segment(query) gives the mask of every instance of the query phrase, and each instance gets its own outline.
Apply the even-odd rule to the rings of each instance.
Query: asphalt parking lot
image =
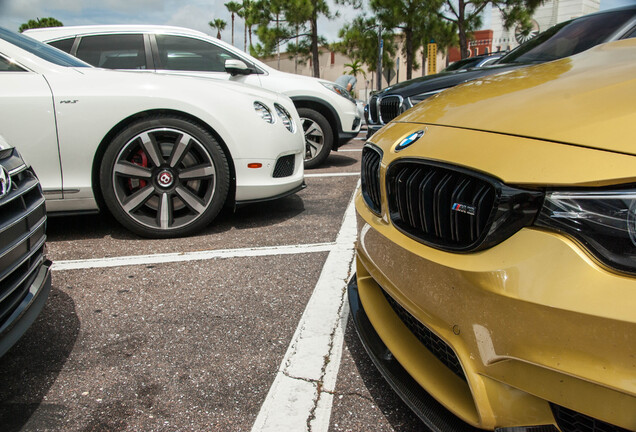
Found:
[[[124,230],[108,215],[50,218],[48,228],[48,255],[54,262],[52,289],[46,308],[22,340],[0,359],[0,423],[3,431],[236,431],[262,430],[361,431],[421,431],[423,426],[390,389],[368,359],[348,318],[345,286],[353,271],[354,214],[351,202],[358,181],[363,134],[329,158],[323,168],[306,171],[307,188],[293,196],[222,213],[212,225],[194,237],[168,240],[144,240]]]

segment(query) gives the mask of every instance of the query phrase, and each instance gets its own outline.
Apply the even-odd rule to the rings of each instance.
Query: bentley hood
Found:
[[[636,39],[629,39],[598,46],[581,54],[552,62],[520,69],[475,80],[441,93],[427,100],[395,119],[396,122],[420,123],[486,131],[570,144],[636,155],[636,111],[634,103],[636,99]]]

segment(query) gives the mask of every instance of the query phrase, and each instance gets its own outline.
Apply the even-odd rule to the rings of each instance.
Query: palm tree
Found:
[[[254,55],[253,43],[252,42],[253,27],[258,21],[260,10],[261,4],[257,3],[252,0],[246,1],[247,5],[243,7],[248,9],[247,10],[245,17],[248,34],[249,45],[249,49],[248,53]]]
[[[239,14],[242,8],[242,4],[239,3],[234,1],[229,1],[231,2],[225,3],[225,5],[227,9],[231,14],[231,42],[233,46],[234,44],[234,28],[235,14]]]
[[[247,44],[248,36],[247,34],[248,24],[251,20],[251,0],[242,0],[241,11],[237,14],[244,19],[244,49],[243,51],[247,52]]]
[[[349,74],[355,77],[358,73],[361,73],[366,80],[366,73],[363,68],[363,64],[358,60],[355,60],[351,63],[345,63],[344,66],[345,68],[349,68]]]
[[[221,31],[224,30],[227,24],[224,20],[218,18],[211,21],[210,20],[209,24],[212,28],[217,29],[217,38],[221,40]]]

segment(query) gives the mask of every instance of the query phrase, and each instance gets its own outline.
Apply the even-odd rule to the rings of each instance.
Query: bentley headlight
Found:
[[[274,107],[278,116],[279,116],[283,124],[287,130],[293,133],[295,132],[295,125],[291,116],[289,112],[282,106],[278,104],[274,104]]]
[[[253,105],[256,112],[262,119],[270,124],[274,122],[274,119],[270,110],[265,104],[257,101],[255,101]]]
[[[616,269],[636,274],[636,189],[627,190],[582,192],[550,192],[546,193],[543,207],[535,224],[569,234],[580,242],[603,263]]]
[[[325,87],[330,90],[351,101],[355,103],[355,100],[347,90],[337,84],[330,82],[325,82],[321,81],[320,83]]]

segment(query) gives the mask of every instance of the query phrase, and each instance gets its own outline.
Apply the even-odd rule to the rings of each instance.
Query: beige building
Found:
[[[321,47],[319,60],[320,78],[334,81],[348,70],[345,64],[352,63],[352,59],[345,55],[338,52],[331,51],[326,47]],[[309,76],[313,76],[313,66],[310,61],[304,62],[297,62],[286,53],[281,53],[280,58],[276,55],[259,59],[269,66],[281,71]],[[370,92],[376,90],[377,80],[375,73],[366,71],[366,77],[361,72],[356,76],[357,80],[355,91],[358,99],[366,100]],[[406,80],[406,59],[401,52],[402,45],[400,41],[395,62],[397,67],[399,63],[399,74],[394,71],[394,75],[389,83],[384,76],[382,82],[382,88]],[[420,64],[420,68],[413,70],[412,78],[426,75],[428,61],[422,69],[422,49],[416,53],[417,60]],[[446,65],[446,56],[442,53],[438,53],[436,71],[443,69]]]
[[[501,14],[498,9],[493,8],[491,22],[491,27],[493,31],[493,51],[509,50],[517,46],[528,38],[546,30],[556,24],[591,13],[599,11],[600,5],[600,0],[546,0],[542,5],[538,7],[533,17],[533,29],[530,35],[524,37],[514,28],[507,30],[504,28]]]

